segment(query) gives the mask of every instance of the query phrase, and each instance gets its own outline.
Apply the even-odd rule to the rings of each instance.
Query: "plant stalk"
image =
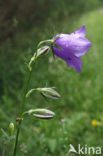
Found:
[[[15,144],[13,156],[16,156],[17,149],[18,141],[19,136],[21,127],[22,119],[21,120],[22,116],[23,112],[24,112],[24,108],[26,100],[26,94],[28,90],[31,78],[32,74],[33,69],[32,71],[31,69],[31,71],[29,71],[29,73],[26,84],[24,91],[24,94],[21,106],[20,115],[20,120],[18,122],[18,126],[16,135]],[[35,63],[36,62],[34,62],[33,67]]]

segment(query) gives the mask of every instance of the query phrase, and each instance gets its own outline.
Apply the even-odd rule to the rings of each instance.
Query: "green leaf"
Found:
[[[3,128],[1,128],[1,131],[4,137],[7,137],[5,138],[9,139],[9,137],[7,133],[5,132]]]
[[[48,144],[51,152],[53,153],[56,149],[57,145],[57,143],[56,139],[50,139],[49,141],[48,139]]]

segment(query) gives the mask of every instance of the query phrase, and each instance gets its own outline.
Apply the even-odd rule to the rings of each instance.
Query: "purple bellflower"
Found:
[[[71,67],[73,67],[79,72],[81,72],[82,64],[81,56],[85,55],[88,51],[91,46],[91,42],[87,39],[85,38],[86,30],[85,26],[82,26],[81,28],[73,33],[69,34],[60,34],[58,38],[56,39],[54,43],[58,46],[62,48],[61,49],[53,46],[53,51],[55,55],[59,57],[65,61],[66,61],[67,65]]]

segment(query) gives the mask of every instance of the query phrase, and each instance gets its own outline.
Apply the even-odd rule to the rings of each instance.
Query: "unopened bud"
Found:
[[[44,97],[53,99],[57,99],[61,97],[59,93],[52,88],[34,88],[36,89],[32,89],[27,92],[26,97],[26,98],[30,96],[30,94],[34,91],[39,91]]]
[[[44,46],[38,49],[36,54],[34,55],[37,57],[39,57],[48,53],[50,49],[50,47],[48,46]]]
[[[14,133],[15,128],[14,123],[10,123],[9,125],[10,133],[12,136]]]
[[[28,111],[28,114],[31,115],[35,116],[35,117],[43,119],[50,119],[54,117],[55,115],[55,113],[47,109],[32,109]]]
[[[43,96],[49,98],[53,99],[57,99],[61,97],[59,93],[52,88],[40,88],[36,89],[39,90],[42,94]]]

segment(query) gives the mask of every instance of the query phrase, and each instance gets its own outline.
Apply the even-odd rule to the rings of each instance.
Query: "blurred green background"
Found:
[[[81,73],[77,73],[75,69],[71,68],[68,68],[64,61],[60,60],[59,58],[53,59],[52,53],[38,60],[34,70],[31,84],[31,88],[38,87],[50,87],[55,86],[62,97],[62,98],[56,101],[52,100],[47,101],[41,96],[38,93],[32,94],[31,98],[27,100],[25,110],[33,108],[47,108],[57,113],[54,119],[46,121],[30,117],[25,119],[23,123],[20,135],[17,156],[67,156],[70,144],[77,148],[78,144],[96,147],[98,146],[103,147],[103,128],[102,124],[103,112],[103,43],[103,0],[29,0],[31,1],[23,0],[1,0],[0,3],[0,128],[4,128],[4,130],[8,132],[8,126],[11,121],[16,123],[15,120],[18,115],[23,93],[23,88],[25,84],[25,80],[27,73],[27,69],[26,65],[32,56],[39,41],[52,38],[55,34],[62,33],[70,33],[78,29],[83,25],[85,25],[87,29],[87,38],[92,41],[92,47],[88,53],[88,54],[83,57],[83,67]],[[12,148],[11,143],[6,145],[5,156],[12,156]],[[101,122],[101,126],[93,127],[91,121],[95,119]],[[0,153],[2,153],[3,148],[2,144],[4,139],[2,134],[0,131]]]

